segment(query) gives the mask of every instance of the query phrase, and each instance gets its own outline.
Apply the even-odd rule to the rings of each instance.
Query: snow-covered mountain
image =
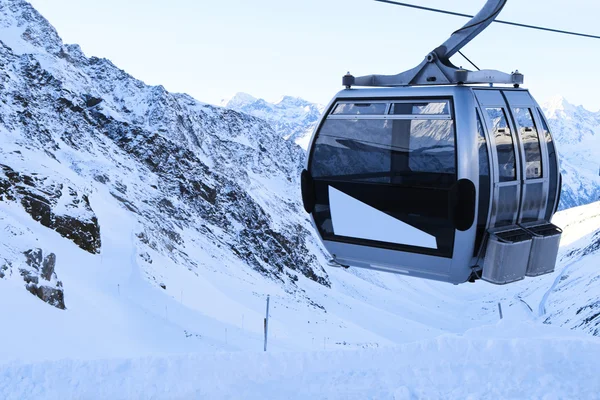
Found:
[[[239,93],[230,99],[221,101],[221,105],[262,119],[268,122],[281,137],[294,142],[306,150],[309,144],[310,138],[318,120],[324,109],[323,105],[312,103],[297,97],[285,96],[275,103],[268,102],[263,99],[257,99],[246,93]]]
[[[600,200],[600,112],[591,112],[580,106],[574,106],[562,97],[557,96],[542,104],[545,114],[549,121],[550,126],[558,145],[558,149],[561,160],[561,171],[563,178],[563,189],[560,208],[563,209]]]
[[[302,292],[297,283],[300,276],[326,286],[330,284],[322,267],[323,257],[299,201],[298,176],[304,152],[294,144],[284,140],[265,121],[238,112],[201,103],[186,95],[169,93],[161,86],[148,86],[119,69],[106,59],[87,58],[76,45],[64,45],[52,26],[25,1],[12,0],[0,2],[0,198],[3,207],[21,206],[31,217],[62,235],[90,254],[103,254],[103,238],[107,228],[98,211],[106,201],[115,202],[130,212],[132,224],[121,228],[130,230],[137,252],[133,257],[143,273],[156,284],[168,281],[173,263],[192,272],[205,268],[219,270],[226,275],[237,269],[250,269],[278,282],[289,292]],[[40,251],[32,243],[25,245],[35,234],[14,223],[14,242],[3,241],[4,275],[21,275],[33,291],[70,290],[58,272],[65,259],[40,242],[42,256],[54,254],[58,279],[42,280],[32,272],[26,274],[22,253],[33,251],[38,265]]]

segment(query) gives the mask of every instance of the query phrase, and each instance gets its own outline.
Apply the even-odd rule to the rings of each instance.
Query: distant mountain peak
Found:
[[[229,98],[222,99],[220,103],[221,106],[234,109],[243,105],[256,102],[258,99],[249,94],[242,92],[238,92],[233,96]]]
[[[268,122],[281,137],[294,142],[306,150],[310,137],[319,118],[323,111],[324,106],[310,102],[301,98],[287,95],[282,96],[280,99],[273,103],[262,99],[258,99],[246,93],[238,93],[234,97],[227,101],[222,102],[221,105],[228,108],[260,118]]]
[[[563,111],[572,111],[576,108],[563,96],[559,95],[553,95],[547,99],[543,102],[542,106],[546,111],[547,113],[552,114]]]

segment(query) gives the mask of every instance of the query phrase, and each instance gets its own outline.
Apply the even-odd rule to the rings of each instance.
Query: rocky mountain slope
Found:
[[[20,204],[31,217],[60,234],[91,254],[102,254],[102,222],[97,219],[94,194],[105,190],[136,218],[135,240],[138,250],[137,259],[143,271],[158,285],[169,271],[154,261],[162,256],[193,271],[199,268],[229,268],[232,263],[239,263],[278,282],[289,291],[301,291],[296,283],[300,275],[326,286],[330,284],[319,259],[318,246],[298,199],[298,178],[303,152],[293,143],[285,140],[265,121],[238,112],[201,103],[186,95],[169,93],[161,86],[148,86],[119,69],[106,59],[87,58],[76,45],[64,45],[52,26],[25,1],[11,0],[0,3],[0,201]],[[0,253],[0,264],[15,273],[27,262],[22,253],[40,251],[16,246]],[[212,261],[205,261],[193,254],[211,254]],[[44,249],[43,254],[52,253],[52,249]]]

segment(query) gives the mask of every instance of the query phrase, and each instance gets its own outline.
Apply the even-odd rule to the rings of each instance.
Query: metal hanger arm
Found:
[[[465,25],[456,31],[441,45],[428,54],[423,62],[414,68],[396,75],[372,75],[357,77],[348,74],[342,79],[345,87],[358,86],[369,86],[373,87],[382,86],[395,87],[404,86],[493,83],[519,85],[523,83],[523,75],[517,72],[509,74],[494,70],[470,71],[454,66],[449,59],[460,50],[494,21],[505,5],[508,0],[487,0],[480,12],[476,15]]]
[[[471,20],[460,29],[456,31],[440,46],[434,50],[441,61],[445,63],[455,54],[470,42],[474,38],[491,24],[502,10],[508,0],[488,0],[480,12],[474,16]]]

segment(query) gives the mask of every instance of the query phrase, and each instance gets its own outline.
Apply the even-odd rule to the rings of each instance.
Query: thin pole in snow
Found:
[[[498,306],[500,319],[503,319],[503,316],[501,304],[502,303],[498,302]]]
[[[118,295],[120,295],[120,285],[118,284],[117,283]]]
[[[264,320],[264,350],[266,353],[267,349],[268,327],[269,311],[269,305],[270,297],[271,296],[267,295],[266,310],[266,316]]]

